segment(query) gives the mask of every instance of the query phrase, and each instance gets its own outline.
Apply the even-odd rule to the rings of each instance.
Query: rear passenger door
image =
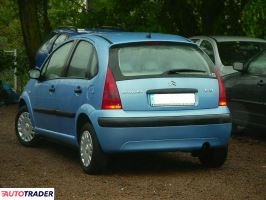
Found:
[[[265,114],[266,106],[266,50],[263,51],[263,52],[249,63],[248,68],[248,72],[255,82],[253,86],[254,95],[249,94],[249,98],[253,99],[255,105],[250,109],[251,115],[251,122],[255,124],[259,124],[265,126],[266,126],[265,121],[266,123],[266,112]]]
[[[98,64],[96,51],[93,45],[87,41],[82,40],[77,42],[77,44],[72,56],[71,57],[65,79],[60,80],[57,87],[60,92],[59,93],[58,100],[59,98],[58,105],[60,112],[64,114],[58,117],[60,117],[59,121],[61,129],[60,132],[69,135],[74,136],[75,130],[75,117],[78,110],[83,104],[90,103],[92,99],[92,95],[94,92],[94,78],[98,71]]]

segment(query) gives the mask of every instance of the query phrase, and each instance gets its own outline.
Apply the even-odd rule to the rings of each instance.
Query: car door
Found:
[[[230,105],[234,120],[243,125],[260,125],[265,126],[266,117],[265,112],[266,106],[265,102],[266,98],[266,51],[261,54],[250,62],[247,66],[246,72],[236,78],[234,82],[235,84],[231,86],[231,89],[229,89]]]
[[[34,114],[36,128],[45,131],[57,131],[56,113],[57,107],[56,103],[57,101],[56,97],[57,95],[57,85],[64,72],[65,64],[72,46],[73,42],[70,42],[65,44],[55,51],[46,62],[43,67],[41,73],[41,79],[36,81],[33,86],[30,95],[32,105]]]
[[[98,68],[96,51],[92,44],[86,41],[80,40],[77,44],[73,54],[69,63],[69,66],[67,71],[66,78],[59,81],[57,87],[59,92],[58,95],[58,107],[61,114],[62,115],[58,115],[58,120],[57,120],[60,125],[60,132],[73,138],[75,131],[75,116],[78,110],[82,105],[86,103],[90,104],[93,100],[92,95],[94,91],[94,78],[97,73]]]

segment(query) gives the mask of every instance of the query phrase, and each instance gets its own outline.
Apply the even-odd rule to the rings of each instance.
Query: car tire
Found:
[[[15,123],[16,135],[20,143],[25,146],[34,146],[38,143],[39,139],[38,135],[37,135],[33,129],[33,127],[31,119],[30,114],[26,106],[21,106],[23,107],[20,107],[18,112],[16,116]]]
[[[226,147],[213,148],[205,150],[204,150],[200,153],[199,158],[200,162],[206,167],[214,168],[218,168],[222,166],[225,162],[227,158],[228,150],[228,146],[224,146]]]
[[[84,171],[88,174],[100,174],[104,172],[106,168],[108,161],[107,157],[102,150],[97,138],[94,130],[92,126],[88,123],[84,124],[80,131],[79,149],[80,159],[81,164]]]

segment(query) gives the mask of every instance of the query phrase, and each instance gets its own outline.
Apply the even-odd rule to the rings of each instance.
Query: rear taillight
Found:
[[[221,106],[226,106],[227,104],[226,96],[225,87],[224,87],[222,79],[219,72],[217,68],[215,68],[215,73],[218,80],[219,90],[219,100],[218,105]]]
[[[111,69],[108,66],[107,71],[106,78],[104,87],[102,105],[102,109],[122,109],[122,106],[120,97],[115,80],[114,79]]]

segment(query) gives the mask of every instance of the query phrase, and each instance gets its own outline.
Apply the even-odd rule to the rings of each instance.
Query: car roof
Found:
[[[137,42],[156,41],[176,42],[187,43],[192,43],[192,41],[186,38],[180,36],[168,34],[155,33],[139,32],[116,32],[110,31],[112,32],[108,32],[104,31],[106,32],[93,32],[86,34],[82,34],[83,39],[84,38],[88,37],[88,38],[92,35],[94,35],[102,38],[107,41],[111,44],[117,44],[130,43]]]
[[[257,42],[266,42],[266,40],[258,38],[247,37],[243,36],[194,36],[189,39],[206,39],[211,38],[217,41],[218,42],[223,42],[236,41]]]

